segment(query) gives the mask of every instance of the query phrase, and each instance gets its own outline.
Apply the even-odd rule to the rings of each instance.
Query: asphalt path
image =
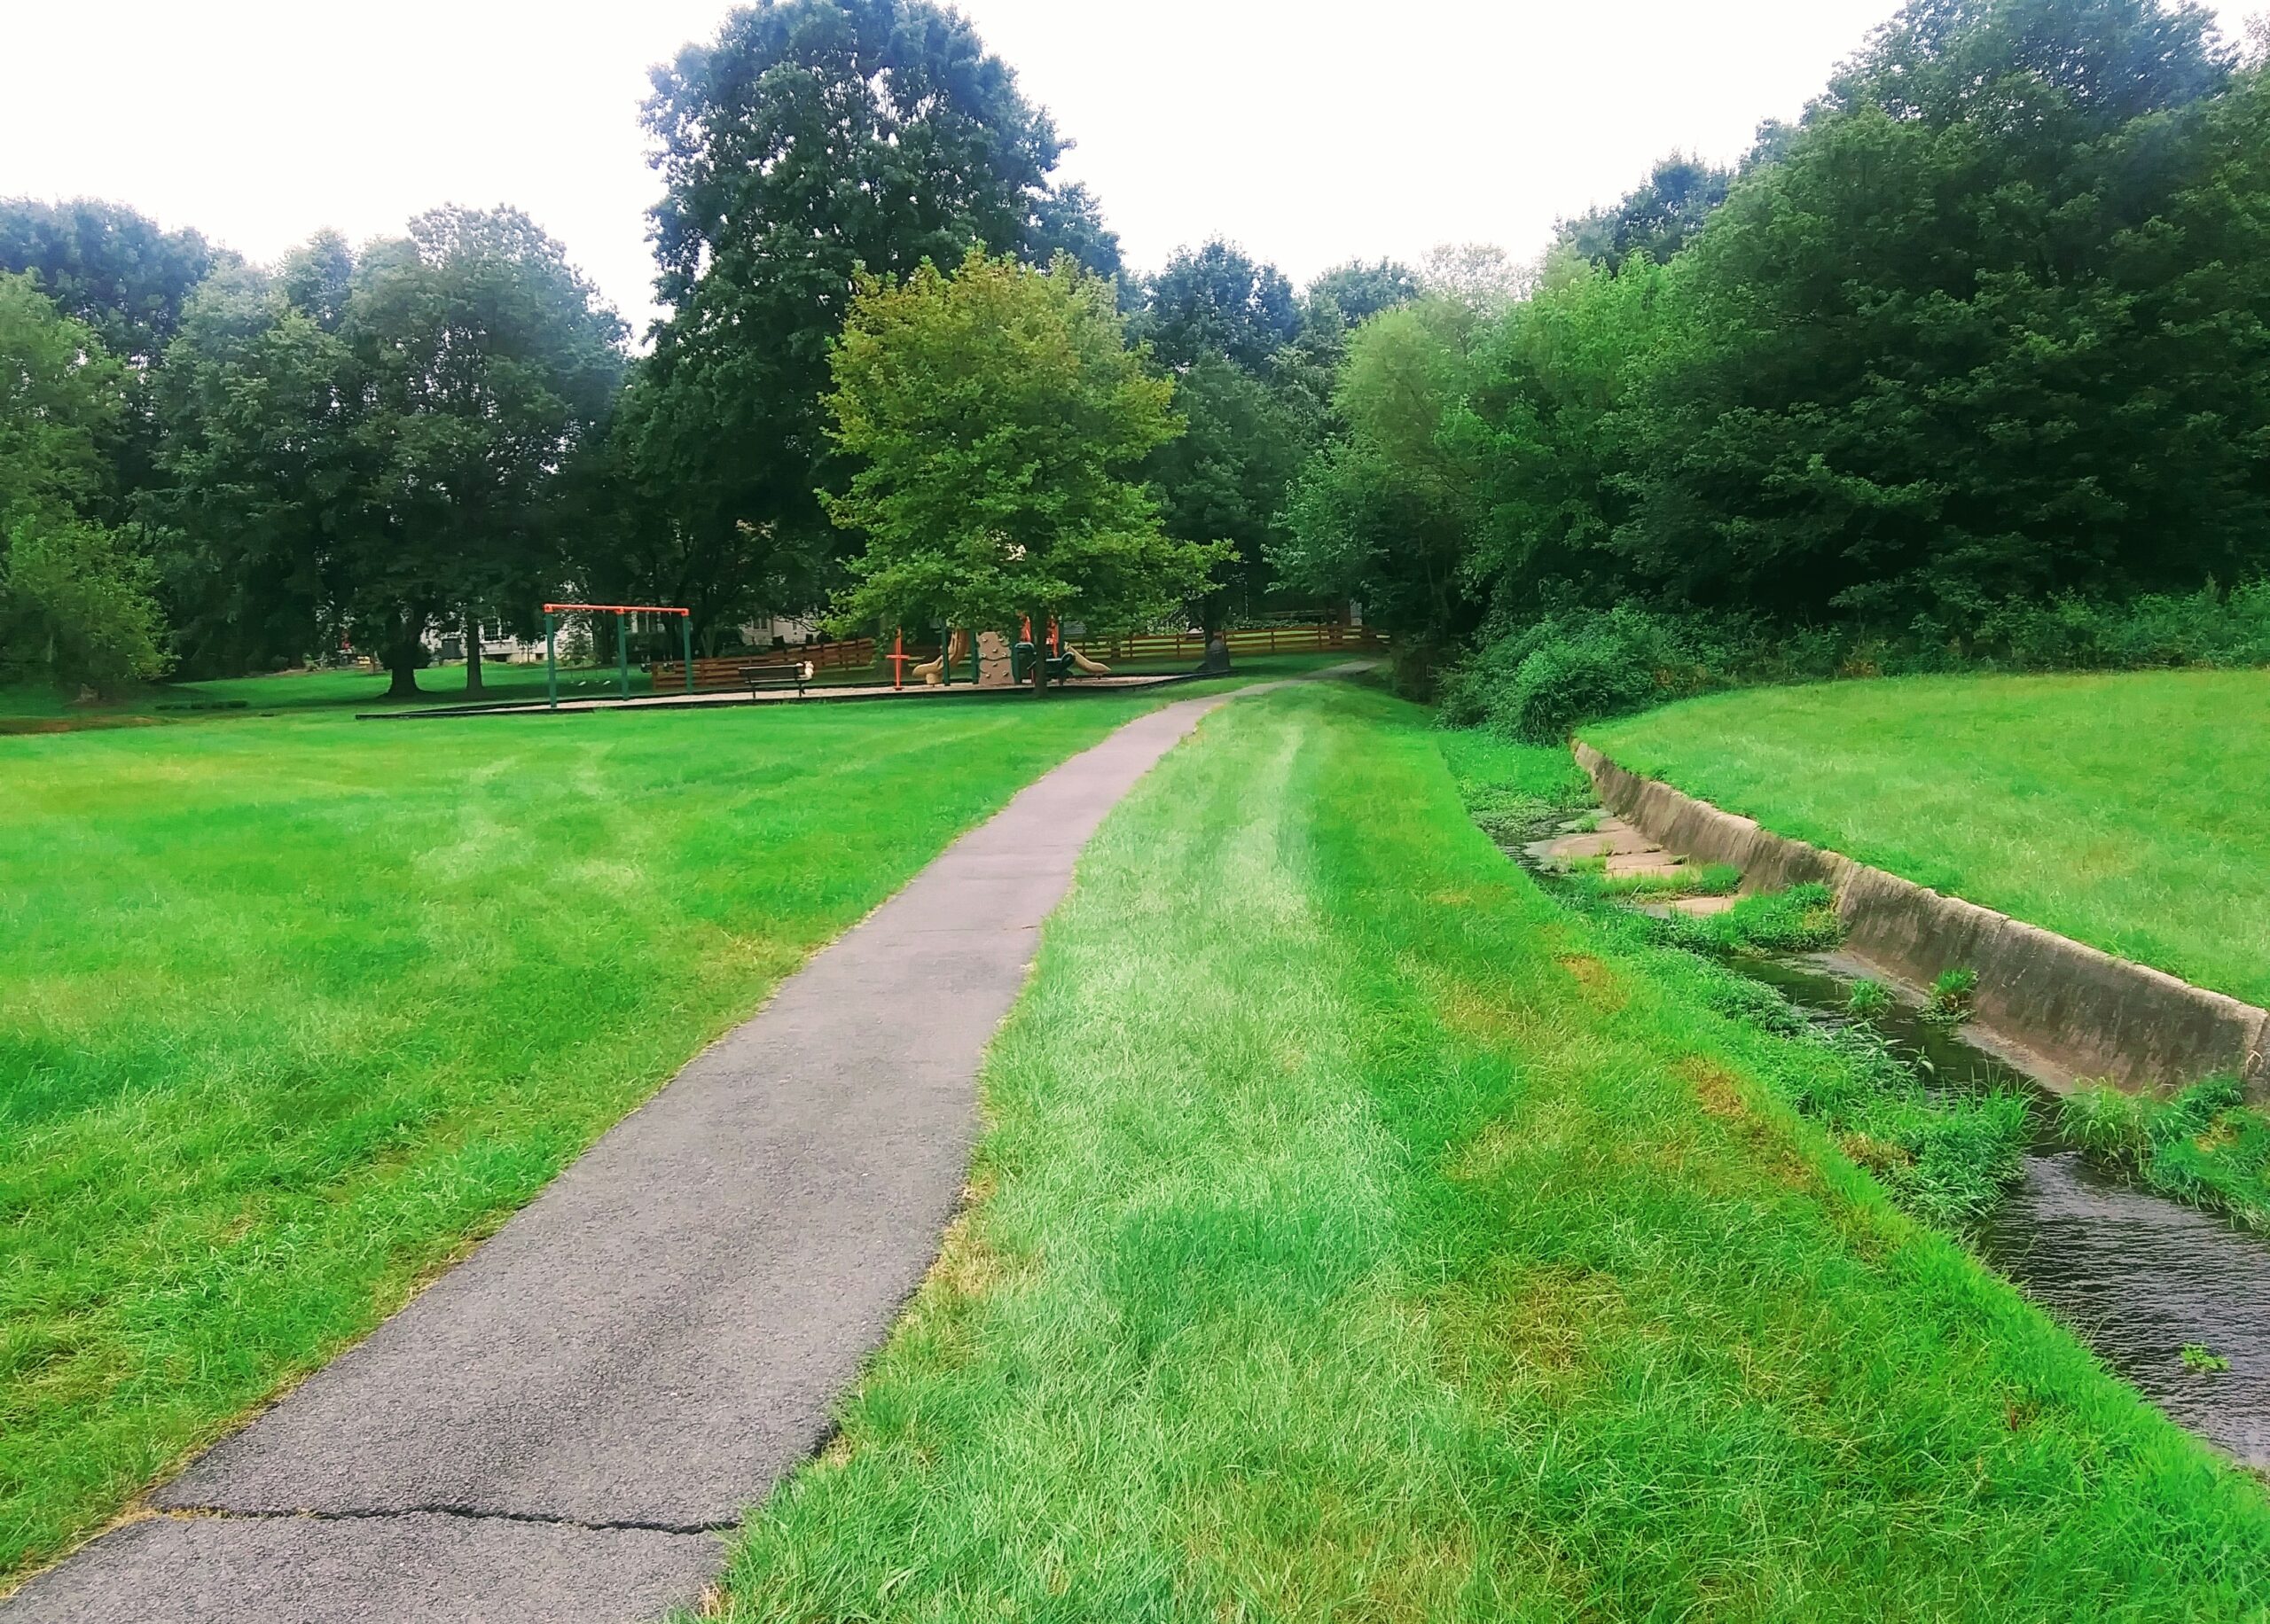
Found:
[[[701,1054],[468,1257],[371,1335],[152,1496],[146,1509],[0,1604],[4,1624],[630,1624],[693,1603],[718,1571],[743,1511],[826,1440],[830,1409],[924,1275],[959,1200],[978,1125],[976,1076],[985,1047],[1028,977],[1041,924],[1068,890],[1078,852],[1115,802],[1225,695],[1178,701],[1137,719],[1025,788],[995,817],[954,843],[904,890],[786,980],[765,1008]]]

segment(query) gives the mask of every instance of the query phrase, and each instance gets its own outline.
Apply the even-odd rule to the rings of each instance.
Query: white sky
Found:
[[[1619,195],[1673,146],[1725,160],[1741,152],[1764,117],[1793,115],[1898,0],[964,0],[961,8],[1077,145],[1061,171],[1094,188],[1133,268],[1155,268],[1174,246],[1220,231],[1300,280],[1351,256],[1417,258],[1442,241],[1496,241],[1524,258],[1545,244],[1554,219]],[[726,0],[394,0],[380,5],[307,0],[0,0],[0,195],[112,197],[265,261],[325,225],[361,240],[440,203],[525,207],[640,329],[653,311],[644,210],[657,194],[637,117],[649,66],[716,30]],[[2257,4],[2220,7],[2227,23]]]

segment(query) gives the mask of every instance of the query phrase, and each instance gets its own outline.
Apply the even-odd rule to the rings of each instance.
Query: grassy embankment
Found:
[[[990,1057],[974,1201],[912,1308],[841,1412],[841,1436],[755,1513],[729,1575],[738,1619],[882,1620],[2260,1619],[2270,1514],[2260,1489],[2160,1417],[1954,1245],[1907,1218],[1777,1095],[1834,1058],[1710,1011],[1671,953],[1658,963],[1538,890],[1471,824],[1422,713],[1337,687],[1280,695],[1216,715],[1112,816],[1046,934],[1037,980]],[[1502,761],[1508,781],[1553,765]]]
[[[1801,839],[2252,1003],[2270,1004],[2270,673],[2258,670],[2031,677],[1930,677],[1754,690],[1710,696],[1584,730],[1587,738],[1620,763]],[[2085,1092],[2063,1106],[2066,1129],[2092,1154],[2128,1167],[2161,1191],[2270,1228],[2270,1120],[2241,1105],[2227,1081],[2211,1081],[2183,1100],[2161,1104]]]
[[[368,1330],[470,1237],[486,1230],[795,965],[1040,770],[1179,690],[1042,705],[817,707],[720,713],[381,723],[312,714],[0,740],[9,816],[0,823],[0,1579],[88,1529],[235,1416]]]

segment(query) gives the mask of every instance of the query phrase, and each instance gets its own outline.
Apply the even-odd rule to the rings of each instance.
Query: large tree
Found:
[[[1463,407],[1481,316],[1462,299],[1436,296],[1374,316],[1352,336],[1333,406],[1343,430],[1311,461],[1289,494],[1288,536],[1272,549],[1272,561],[1288,584],[1323,596],[1361,600],[1366,622],[1394,634],[1398,665],[1410,681],[1422,684],[1435,662],[1477,624],[1482,608],[1467,566],[1477,512],[1479,468],[1472,448],[1445,430]]]
[[[217,271],[189,302],[156,382],[164,483],[149,505],[185,669],[203,675],[273,667],[338,644],[333,607],[343,597],[352,536],[370,521],[371,458],[357,440],[363,398],[353,355],[341,333],[353,260],[343,240],[327,232],[293,254],[276,274],[241,265]]]
[[[405,238],[374,244],[357,259],[336,237],[319,237],[274,275],[241,271],[217,276],[192,301],[163,371],[168,487],[159,505],[177,593],[195,608],[189,627],[199,663],[227,668],[295,656],[340,636],[385,661],[395,695],[414,694],[424,636],[436,626],[527,625],[533,605],[562,582],[567,546],[622,373],[621,327],[552,241],[519,212],[443,210],[419,217]]]
[[[1632,390],[1630,481],[1640,498],[1617,538],[1632,570],[1655,590],[1687,601],[1794,614],[1827,609],[1902,624],[1919,613],[1959,633],[2007,597],[2189,588],[2258,566],[2270,519],[2263,379],[2270,362],[2270,285],[2258,274],[2265,215],[2258,82],[2235,85],[2203,11],[2139,0],[1918,0],[1838,77],[1779,160],[1739,183],[1674,271],[1664,332]]]
[[[397,694],[413,692],[420,638],[434,622],[462,625],[474,649],[483,623],[529,624],[532,605],[559,576],[563,527],[554,500],[560,469],[585,454],[601,434],[622,375],[622,324],[550,239],[521,211],[441,209],[413,220],[407,238],[367,250],[353,280],[341,325],[362,386],[360,431],[375,479],[370,503],[377,521],[355,532],[364,551],[342,574],[349,584],[339,606],[357,644],[384,652]],[[468,687],[479,691],[478,663],[469,663]]]
[[[845,493],[828,501],[832,518],[865,540],[837,610],[846,627],[951,625],[980,629],[1072,618],[1099,627],[1132,624],[1204,590],[1209,569],[1228,549],[1169,538],[1147,490],[1133,475],[1145,456],[1181,430],[1170,405],[1173,388],[1127,346],[1112,286],[1061,257],[1048,272],[972,250],[950,277],[927,263],[904,280],[864,280],[833,362],[834,440],[860,464]],[[1036,664],[1035,690],[1045,687],[1045,665]]]
[[[107,354],[126,367],[126,408],[108,431],[106,454],[114,471],[103,519],[114,525],[134,519],[138,498],[155,479],[159,431],[153,402],[153,376],[165,346],[177,331],[189,295],[216,265],[230,262],[193,230],[165,231],[145,215],[118,204],[82,198],[59,203],[0,199],[0,272],[27,273],[63,313],[90,328]]]
[[[641,371],[630,458],[641,499],[678,532],[660,549],[706,626],[764,607],[805,607],[829,577],[836,547],[816,492],[842,477],[832,467],[820,399],[828,384],[828,347],[840,330],[859,274],[907,274],[925,260],[955,265],[972,245],[1039,257],[1067,249],[1100,271],[1116,270],[1117,247],[1083,189],[1051,187],[1050,175],[1065,144],[961,14],[922,0],[767,0],[732,13],[714,43],[690,47],[657,75],[646,114],[666,194],[654,214],[659,296],[669,309]]]

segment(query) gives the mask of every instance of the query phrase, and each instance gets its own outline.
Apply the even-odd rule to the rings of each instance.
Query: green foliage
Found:
[[[1482,626],[1514,634],[1539,619],[1627,604],[1682,620],[1699,611],[1859,650],[1885,642],[1948,665],[1985,655],[2031,665],[2123,664],[2169,657],[2148,627],[2097,636],[2138,594],[2173,600],[2270,572],[2270,285],[2249,269],[2270,258],[2270,75],[2233,73],[2203,11],[2141,0],[1916,0],[1871,41],[1794,128],[1771,128],[1714,207],[1720,178],[1674,160],[1619,207],[1569,228],[1588,246],[1551,254],[1528,295],[1482,316],[1483,330],[1398,402],[1405,454],[1378,464],[1374,427],[1355,412],[1303,480],[1286,555],[1381,610],[1381,624],[1438,648]],[[1439,507],[1418,500],[1447,465],[1465,501]],[[1436,520],[1398,543],[1396,501]]]
[[[83,520],[27,511],[7,526],[0,550],[0,674],[40,678],[67,688],[83,686],[108,693],[160,675],[169,666],[164,621],[154,597],[155,572],[146,559],[130,550],[116,532]]]
[[[1734,172],[1689,154],[1675,152],[1656,164],[1648,179],[1613,206],[1602,207],[1560,225],[1556,236],[1572,253],[1615,269],[1636,254],[1658,263],[1666,262],[1699,231],[1710,213],[1726,199]]]
[[[62,314],[27,276],[0,274],[0,675],[110,691],[160,673],[167,664],[165,624],[153,597],[154,574],[148,562],[99,519],[115,493],[110,449],[129,410],[129,379],[88,325]]]
[[[0,272],[27,273],[65,315],[92,328],[106,352],[137,368],[153,366],[177,329],[191,293],[226,255],[218,254],[194,230],[165,231],[145,215],[121,205],[82,198],[55,204],[20,198],[0,199]]]
[[[521,212],[441,209],[417,218],[404,238],[373,243],[356,259],[335,236],[319,236],[274,275],[242,270],[217,276],[192,301],[160,381],[167,488],[151,509],[168,534],[169,589],[184,607],[192,666],[223,669],[297,657],[340,635],[385,660],[399,693],[411,692],[427,629],[478,621],[527,625],[529,607],[562,574],[567,539],[588,522],[575,479],[597,450],[622,373],[622,327],[552,241]]]
[[[1478,623],[1478,609],[1462,583],[1462,559],[1475,506],[1473,469],[1464,449],[1445,443],[1436,431],[1458,399],[1477,320],[1470,307],[1452,300],[1430,299],[1388,310],[1367,322],[1350,337],[1332,405],[1347,433],[1319,451],[1291,490],[1287,511],[1288,536],[1270,550],[1270,561],[1288,586],[1328,598],[1360,598],[1367,621],[1396,636],[1396,659],[1412,680],[1424,683],[1443,652]]]
[[[836,608],[845,628],[945,625],[980,629],[1072,618],[1102,628],[1140,621],[1204,590],[1208,572],[1229,550],[1167,537],[1149,493],[1128,474],[1178,431],[1170,382],[1152,373],[1126,345],[1111,285],[1063,258],[1047,273],[973,249],[951,277],[925,264],[903,282],[865,279],[833,357],[834,439],[860,465],[844,495],[828,499],[830,516],[865,542]]]
[[[1881,982],[1863,978],[1854,981],[1850,989],[1847,1000],[1847,1011],[1854,1017],[1866,1019],[1883,1014],[1890,1009],[1892,1003],[1891,994]]]
[[[1562,739],[1572,729],[1715,689],[1842,677],[1965,670],[2043,671],[2270,665],[2270,581],[2254,581],[2224,591],[2211,584],[2183,595],[2143,594],[2118,603],[2094,603],[2071,597],[1999,605],[1985,614],[1972,636],[1958,642],[1927,619],[1889,638],[1851,623],[1785,627],[1749,613],[1651,611],[1626,603],[1607,611],[1575,606],[1552,611],[1486,640],[1447,672],[1439,693],[1444,722],[1452,726],[1484,725],[1533,743]]]
[[[1407,266],[1384,258],[1375,262],[1351,261],[1322,272],[1309,284],[1303,293],[1312,308],[1327,302],[1345,327],[1353,328],[1382,312],[1418,300],[1424,293],[1418,274]]]
[[[1053,189],[1048,178],[1065,144],[962,15],[925,0],[772,0],[732,12],[714,42],[689,46],[657,73],[645,113],[665,193],[654,213],[659,298],[668,308],[622,420],[622,501],[642,577],[696,610],[698,633],[761,610],[808,607],[835,577],[838,544],[815,492],[840,488],[849,471],[832,463],[822,397],[830,386],[828,351],[850,307],[858,274],[909,276],[925,261],[951,268],[975,244],[1040,259],[1068,250],[1106,275],[1117,268],[1116,246],[1082,188]]]
[[[1256,262],[1235,246],[1217,237],[1195,250],[1178,248],[1159,272],[1144,279],[1141,306],[1131,325],[1134,338],[1148,343],[1159,362],[1175,371],[1209,356],[1219,356],[1248,373],[1258,373],[1279,350],[1298,337],[1302,316],[1291,285],[1273,265]]]
[[[2152,1188],[2182,1200],[2223,1212],[2252,1229],[2270,1230],[2270,1117],[2245,1104],[2243,1088],[2230,1077],[2211,1077],[2164,1098],[2099,1086],[2081,1089],[2059,1101],[2059,1126],[2064,1136],[2091,1157],[2133,1174]]]
[[[1947,1026],[1957,1025],[1970,1016],[1978,978],[1976,970],[1967,967],[1952,967],[1939,973],[1930,988],[1924,1012],[1925,1019]]]
[[[2227,1371],[2231,1366],[2227,1357],[2218,1355],[2201,1344],[2187,1344],[2180,1351],[2180,1361],[2188,1370],[2203,1374]]]
[[[27,276],[0,274],[0,521],[27,511],[94,513],[114,495],[107,450],[127,410],[127,375],[87,325],[60,313]]]
[[[1709,953],[1820,951],[1835,947],[1843,940],[1843,927],[1831,894],[1825,886],[1807,882],[1777,892],[1755,894],[1742,898],[1725,911],[1699,917],[1676,915],[1652,922],[1664,939],[1679,947]]]

